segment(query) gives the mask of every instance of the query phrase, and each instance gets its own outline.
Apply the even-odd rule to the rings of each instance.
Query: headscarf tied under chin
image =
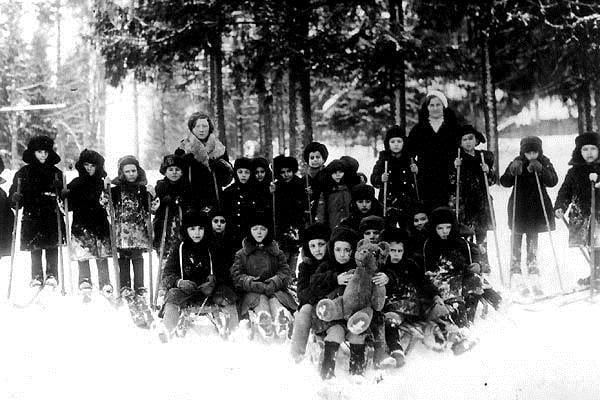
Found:
[[[226,147],[213,135],[209,135],[205,141],[202,141],[192,133],[182,140],[180,146],[186,153],[192,154],[197,161],[209,167],[209,160],[214,160],[224,155],[226,151]]]

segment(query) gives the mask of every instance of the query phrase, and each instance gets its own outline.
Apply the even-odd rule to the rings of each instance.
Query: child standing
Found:
[[[60,157],[54,150],[54,142],[49,136],[35,136],[30,141],[23,155],[23,161],[27,164],[16,172],[9,193],[13,206],[17,201],[23,209],[23,214],[21,224],[21,251],[30,251],[32,264],[31,273],[32,278],[31,287],[41,287],[43,282],[47,286],[56,287],[58,283],[57,279],[58,267],[58,246],[64,244],[64,237],[65,227],[62,213],[59,208],[58,197],[62,191],[62,173],[55,165],[60,162]],[[42,267],[42,251],[45,251],[46,267],[46,277],[44,282],[44,273]],[[21,179],[21,192],[17,193],[17,181]],[[63,238],[59,240],[59,222]]]
[[[307,192],[307,199],[310,198],[310,205],[311,219],[316,213],[320,191],[319,186],[315,183],[318,181],[317,177],[322,171],[329,154],[326,146],[318,142],[310,142],[303,151],[303,158],[306,164],[306,172],[304,178],[305,188]]]
[[[243,293],[241,308],[241,317],[247,316],[251,310],[254,314],[264,337],[273,336],[273,326],[276,325],[276,334],[279,335],[289,329],[292,322],[292,317],[290,313],[297,309],[297,305],[288,289],[292,279],[292,273],[286,262],[285,256],[273,239],[268,217],[256,212],[249,221],[247,235],[243,241],[243,247],[236,253],[231,272],[234,287]]]
[[[365,184],[357,184],[351,188],[351,195],[352,201],[350,207],[350,216],[344,219],[340,224],[350,228],[358,232],[361,220],[366,217],[373,215],[379,216],[383,216],[383,212],[382,207],[378,200],[375,197],[375,191],[372,186]]]
[[[90,270],[90,260],[95,259],[97,264],[99,288],[104,296],[110,296],[114,290],[110,283],[107,258],[111,256],[110,229],[106,211],[99,201],[104,190],[104,179],[106,175],[104,168],[104,157],[95,151],[84,149],[81,153],[75,167],[80,175],[73,179],[67,186],[68,191],[67,198],[73,214],[73,220],[71,228],[71,258],[79,263],[79,289],[84,292],[92,289]]]
[[[258,203],[262,205],[271,205],[272,201],[272,198],[270,190],[270,186],[273,180],[273,174],[270,168],[268,160],[262,157],[257,157],[252,159],[252,172]],[[270,207],[266,207],[264,211],[270,210]]]
[[[569,247],[584,247],[590,245],[591,227],[591,182],[596,182],[600,173],[599,151],[600,147],[600,136],[594,132],[588,132],[575,137],[575,145],[570,162],[571,167],[568,171],[564,181],[559,190],[555,204],[555,217],[562,220],[568,209]],[[596,263],[595,267],[596,271],[600,262],[600,247],[595,236],[592,244]],[[600,196],[596,193],[596,221],[600,215]],[[581,279],[581,283],[589,285],[589,278]],[[592,277],[593,281],[598,277]]]
[[[14,222],[14,214],[11,208],[6,192],[0,187],[0,257],[10,255],[12,240],[12,230]],[[0,156],[0,174],[5,170],[4,163]],[[0,185],[4,184],[6,180],[0,176]]]
[[[138,161],[134,156],[129,155],[121,158],[118,162],[118,176],[112,182],[113,186],[111,190],[112,199],[115,209],[117,247],[119,254],[119,262],[121,295],[126,298],[132,296],[130,266],[132,266],[134,276],[133,289],[137,295],[143,295],[146,290],[144,286],[144,267],[143,252],[149,249],[148,216],[149,212],[148,205],[149,194],[145,186],[147,182],[145,171],[141,168]]]
[[[522,139],[520,143],[520,154],[509,165],[500,179],[500,183],[505,187],[513,187],[508,206],[508,222],[513,235],[513,246],[511,254],[511,288],[517,290],[521,295],[528,296],[530,292],[524,282],[521,273],[521,245],[524,234],[526,238],[527,256],[526,262],[529,276],[535,296],[544,295],[539,283],[539,270],[537,262],[538,233],[555,229],[552,203],[545,188],[555,186],[558,182],[558,178],[553,166],[549,159],[543,155],[542,140],[534,135]],[[536,175],[538,178],[547,215],[544,216],[537,184]],[[514,211],[515,226],[511,225]],[[550,226],[545,225],[547,217]]]
[[[350,191],[345,179],[346,171],[348,168],[346,164],[340,160],[333,160],[325,169],[323,186],[320,194],[317,212],[315,221],[328,224],[331,230],[335,229],[342,220],[349,216],[349,211],[351,200]]]
[[[492,223],[485,183],[483,179],[484,172],[489,185],[495,184],[497,179],[494,168],[494,154],[488,151],[474,149],[478,145],[485,142],[485,136],[470,125],[462,127],[459,135],[460,157],[455,158],[454,165],[455,169],[450,174],[450,182],[456,189],[457,172],[460,167],[459,198],[459,222],[465,225],[475,233],[475,242],[487,251],[487,231],[492,228]],[[457,203],[456,194],[454,190],[450,195],[450,201],[452,206]],[[485,161],[482,165],[481,157],[482,153]]]
[[[252,165],[252,160],[248,158],[243,157],[235,160],[234,167],[234,182],[224,190],[223,197],[223,208],[233,233],[236,233],[236,242],[241,242],[242,236],[248,229],[248,222],[252,214],[256,212],[257,205],[256,198],[257,197],[253,190]]]
[[[412,163],[406,151],[403,151],[405,146],[406,138],[403,131],[399,126],[395,125],[387,131],[384,143],[385,150],[379,153],[379,157],[373,169],[371,176],[371,182],[373,186],[379,189],[379,199],[382,204],[384,201],[384,185],[387,181],[387,207],[393,209],[392,215],[397,216],[401,214],[406,214],[414,204],[417,198],[413,175],[418,172],[417,164]],[[388,167],[385,171],[385,165],[387,161]]]
[[[276,239],[285,255],[290,268],[295,275],[298,257],[300,239],[305,223],[305,211],[307,208],[307,199],[305,195],[304,184],[301,179],[296,174],[298,171],[298,161],[293,157],[281,155],[274,158],[273,162],[275,174],[277,180],[271,187],[275,194],[276,228]]]

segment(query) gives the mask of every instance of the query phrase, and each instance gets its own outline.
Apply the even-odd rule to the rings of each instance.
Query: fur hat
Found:
[[[188,229],[186,228],[197,226],[201,226],[206,229],[210,228],[210,221],[206,214],[193,210],[191,210],[183,215],[181,225],[183,229]]]
[[[389,141],[393,138],[401,138],[405,143],[406,141],[406,135],[404,131],[400,126],[396,125],[393,126],[387,130],[384,143],[385,150],[389,150],[390,149],[389,145]]]
[[[193,133],[193,128],[194,128],[197,121],[197,120],[202,119],[206,119],[208,123],[209,127],[209,137],[214,131],[214,126],[208,114],[200,112],[196,112],[192,114],[188,120],[187,125],[190,132]]]
[[[234,163],[234,171],[236,171],[239,169],[247,169],[251,171],[252,171],[253,163],[252,159],[245,157],[240,157],[242,158],[237,158]]]
[[[280,155],[273,159],[273,167],[275,175],[278,176],[281,172],[281,168],[287,168],[291,170],[295,174],[298,170],[298,162],[295,157]]]
[[[351,193],[352,201],[355,202],[361,200],[369,200],[373,201],[375,198],[375,191],[373,187],[369,185],[365,184],[359,184],[351,187]]]
[[[102,177],[108,176],[104,169],[105,160],[103,156],[97,152],[93,150],[84,149],[80,154],[79,158],[75,165],[76,170],[78,171],[80,176],[86,176],[88,175],[83,164],[88,163],[92,164],[96,166],[95,176]]]
[[[321,239],[325,241],[328,241],[331,235],[331,231],[327,225],[322,223],[315,223],[310,225],[304,230],[303,234],[302,241],[307,244],[311,240],[317,239]]]
[[[184,174],[187,169],[186,163],[182,156],[171,154],[164,157],[160,167],[159,172],[163,175],[165,175],[167,169],[172,166],[178,167]]]
[[[528,136],[521,139],[520,144],[520,153],[523,154],[532,151],[538,152],[540,156],[542,152],[542,141],[539,137],[535,136]]]
[[[317,142],[310,142],[305,148],[303,152],[303,158],[306,163],[308,163],[310,153],[314,152],[318,152],[320,153],[322,157],[324,162],[327,160],[329,153],[326,147],[326,146],[321,143]]]
[[[42,135],[32,137],[27,145],[27,149],[23,153],[22,159],[26,164],[38,163],[37,159],[35,156],[35,151],[44,150],[48,152],[48,156],[45,163],[47,165],[54,165],[58,164],[61,160],[60,156],[55,152],[54,147],[54,140],[48,136]]]
[[[259,211],[251,214],[248,219],[248,227],[249,229],[253,227],[253,226],[260,225],[265,227],[270,230],[271,230],[272,226],[272,217],[264,212]]]
[[[338,226],[332,231],[329,241],[331,248],[336,241],[341,241],[346,242],[350,244],[353,251],[356,249],[356,246],[360,238],[357,232],[347,227],[342,226]],[[331,254],[333,254],[332,249],[331,250]]]
[[[124,174],[123,169],[125,165],[135,165],[137,169],[138,173],[138,177],[136,183],[143,185],[147,185],[147,180],[145,171],[141,167],[138,160],[132,155],[128,155],[121,157],[118,161],[118,177],[112,180],[113,184],[125,183],[127,181]]]
[[[408,234],[403,230],[398,228],[392,227],[388,227],[382,232],[380,237],[382,241],[389,243],[394,243],[392,242],[401,243],[406,246],[408,239]]]
[[[361,234],[368,230],[375,230],[382,231],[385,226],[385,220],[381,217],[375,215],[371,215],[362,219],[359,225],[359,230]]]
[[[256,157],[252,159],[252,171],[256,171],[256,168],[261,167],[265,169],[266,170],[270,168],[269,163],[267,159],[263,157]]]
[[[347,168],[347,165],[339,159],[335,159],[328,164],[326,168],[326,172],[329,176],[335,172],[340,171],[346,172]]]
[[[457,137],[458,141],[459,145],[460,144],[462,137],[463,137],[468,134],[473,134],[476,140],[478,145],[482,143],[486,143],[486,139],[484,135],[473,127],[472,125],[469,124],[462,126]]]
[[[577,136],[575,139],[575,144],[576,148],[580,151],[583,146],[588,145],[593,145],[600,149],[600,135],[595,132],[586,132]]]
[[[425,104],[429,104],[429,101],[434,97],[439,99],[442,103],[444,108],[448,108],[448,102],[447,98],[444,93],[438,90],[429,90],[425,98]]]
[[[437,225],[447,223],[452,224],[452,226],[457,226],[457,220],[455,214],[453,210],[447,207],[439,207],[433,210],[429,218],[430,225],[434,230]]]
[[[341,160],[346,166],[346,172],[355,174],[358,172],[359,166],[359,162],[355,159],[352,157],[345,155],[340,158],[340,162]]]

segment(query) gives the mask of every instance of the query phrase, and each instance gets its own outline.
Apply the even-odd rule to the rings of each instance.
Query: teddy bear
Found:
[[[389,245],[386,241],[374,244],[367,240],[363,239],[358,242],[355,258],[357,266],[342,295],[332,299],[321,299],[317,305],[316,312],[318,317],[324,321],[347,319],[347,329],[354,334],[362,334],[368,329],[372,319],[373,311],[381,311],[384,305],[386,296],[385,286],[377,286],[372,283],[372,277],[385,262],[389,253]]]

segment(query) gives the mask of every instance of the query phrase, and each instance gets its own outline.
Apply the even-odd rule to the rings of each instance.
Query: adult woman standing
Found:
[[[458,131],[458,126],[455,113],[449,108],[447,99],[443,93],[438,91],[430,91],[425,98],[419,113],[419,121],[410,132],[408,140],[408,153],[416,157],[418,169],[418,181],[420,196],[425,205],[430,209],[442,206],[448,206],[449,194],[451,190],[449,180],[449,173],[456,154],[456,139]]]

